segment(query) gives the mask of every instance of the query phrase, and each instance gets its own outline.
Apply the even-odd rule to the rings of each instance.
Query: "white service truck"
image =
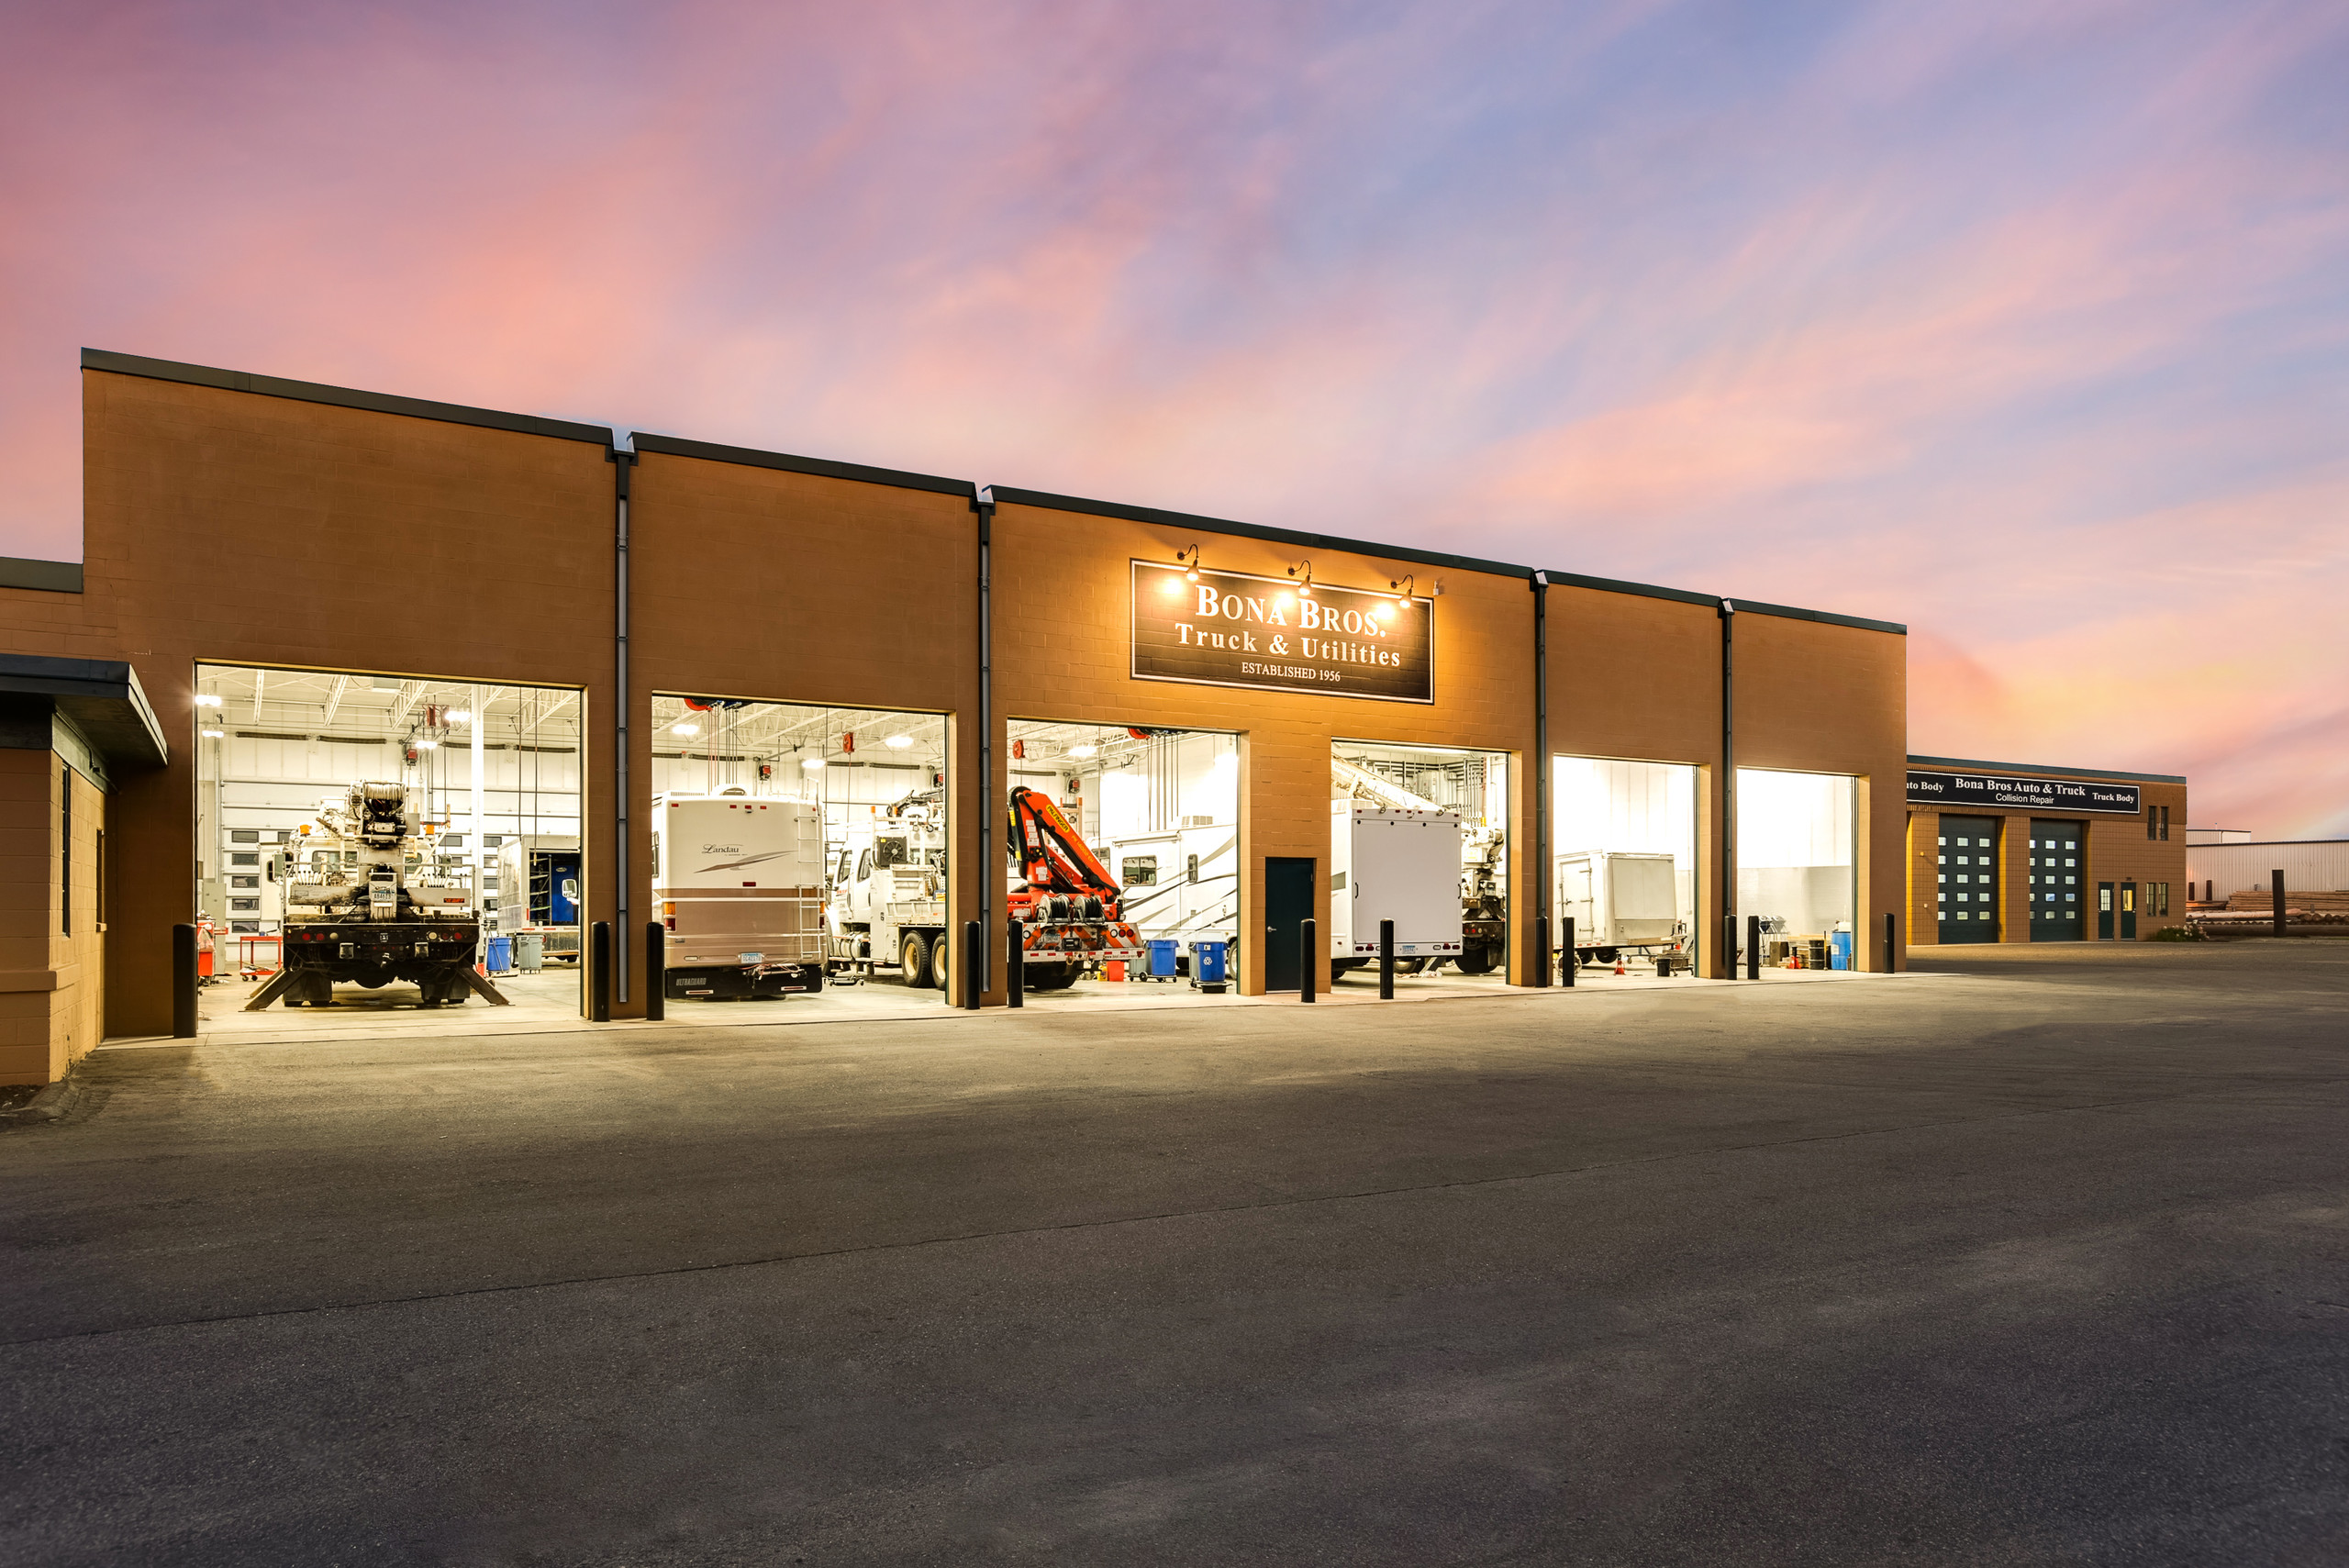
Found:
[[[662,794],[653,799],[653,893],[666,932],[665,995],[679,998],[767,998],[821,990],[824,979],[824,833],[821,807],[806,803],[735,795],[698,795]]]
[[[1554,910],[1562,942],[1564,919],[1575,921],[1574,947],[1577,964],[1615,963],[1625,951],[1654,951],[1682,948],[1688,934],[1679,917],[1677,883],[1673,854],[1666,852],[1622,851],[1582,851],[1557,856]]]
[[[925,817],[881,816],[874,822],[871,841],[841,848],[833,865],[828,918],[828,960],[833,973],[868,976],[876,965],[897,964],[907,986],[945,988],[952,956],[945,950],[947,852],[942,823]]]
[[[1381,921],[1394,921],[1394,952],[1399,960],[1456,960],[1464,951],[1461,815],[1453,811],[1380,809],[1354,798],[1331,801],[1330,956],[1336,968],[1350,969],[1377,962]]]

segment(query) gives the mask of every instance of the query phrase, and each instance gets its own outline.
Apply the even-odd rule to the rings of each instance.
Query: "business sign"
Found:
[[[1943,809],[2031,810],[2138,815],[2142,808],[2137,784],[2066,779],[2016,777],[1962,773],[1910,771],[1908,774],[1907,797],[1909,804],[1933,806]]]
[[[1137,679],[1306,692],[1364,699],[1432,703],[1432,599],[1336,587],[1235,573],[1201,570],[1194,576],[1185,566],[1132,561],[1132,675]]]

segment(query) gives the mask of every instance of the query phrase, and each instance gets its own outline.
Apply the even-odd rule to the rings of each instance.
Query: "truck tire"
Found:
[[[1494,968],[1497,954],[1492,950],[1481,946],[1466,947],[1453,962],[1463,974],[1481,974],[1488,973]]]
[[[930,945],[924,934],[918,931],[907,931],[902,938],[900,960],[905,984],[909,987],[926,987],[933,984]]]
[[[951,972],[955,966],[951,961],[953,955],[948,933],[941,931],[930,939],[930,983],[942,993],[950,991],[952,977]]]
[[[1052,992],[1065,989],[1073,985],[1080,975],[1080,968],[1075,964],[1064,962],[1031,963],[1024,966],[1023,977],[1026,989],[1038,992]]]

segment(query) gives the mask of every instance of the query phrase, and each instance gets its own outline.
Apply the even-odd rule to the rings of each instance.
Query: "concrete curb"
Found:
[[[69,1074],[67,1078],[48,1085],[27,1105],[0,1113],[0,1128],[50,1125],[67,1115],[81,1096],[82,1084],[79,1079]]]

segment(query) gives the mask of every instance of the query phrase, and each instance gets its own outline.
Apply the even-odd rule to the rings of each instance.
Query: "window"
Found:
[[[231,875],[229,879],[230,887],[239,889],[258,889],[260,881],[258,874]]]
[[[229,853],[228,862],[231,866],[247,867],[258,866],[260,862],[258,851],[239,851]]]
[[[2166,806],[2160,807],[2160,838],[2164,842],[2170,840],[2170,808]]]
[[[233,843],[250,843],[256,844],[261,841],[259,829],[231,829],[229,840]]]

